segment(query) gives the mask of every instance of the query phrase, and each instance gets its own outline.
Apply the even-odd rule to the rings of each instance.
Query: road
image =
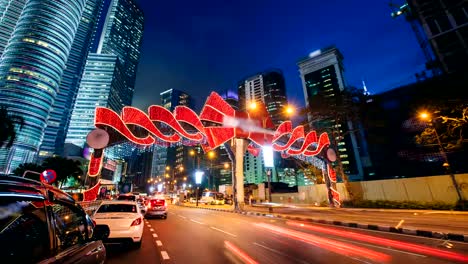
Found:
[[[230,213],[175,206],[170,206],[168,219],[146,219],[142,249],[128,250],[124,246],[108,248],[108,263],[253,263],[419,263],[468,263],[468,243],[448,242],[442,240],[365,230],[361,230],[263,217],[256,217]]]

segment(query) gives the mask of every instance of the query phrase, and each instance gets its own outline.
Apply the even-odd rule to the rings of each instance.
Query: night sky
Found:
[[[333,45],[340,49],[344,57],[345,75],[348,85],[361,86],[361,80],[365,79],[367,87],[371,93],[377,93],[391,89],[414,80],[414,74],[424,68],[424,59],[413,32],[403,17],[392,19],[390,15],[391,11],[387,1],[369,0],[358,1],[264,0],[240,0],[234,1],[218,0],[180,1],[140,0],[139,3],[145,14],[145,27],[142,54],[139,66],[133,105],[145,109],[149,104],[160,104],[159,93],[170,88],[183,90],[195,97],[198,108],[202,104],[210,91],[222,91],[228,89],[236,89],[238,81],[245,77],[270,68],[280,68],[285,74],[288,96],[288,100],[296,105],[304,105],[302,87],[296,62],[314,50]]]

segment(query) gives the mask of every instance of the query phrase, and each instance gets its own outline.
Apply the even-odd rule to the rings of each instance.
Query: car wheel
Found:
[[[164,214],[163,219],[167,219],[167,215],[165,215]]]
[[[135,242],[133,243],[133,247],[134,249],[138,249],[141,248],[142,242],[142,240],[138,241],[140,242]]]

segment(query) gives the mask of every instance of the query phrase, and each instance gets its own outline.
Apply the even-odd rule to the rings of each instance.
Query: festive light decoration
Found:
[[[266,145],[271,146],[273,150],[281,152],[282,156],[312,157],[318,155],[326,147],[331,144],[327,133],[323,133],[318,136],[316,131],[312,131],[306,134],[302,125],[293,129],[291,121],[285,121],[272,133],[245,131],[238,127],[221,126],[225,117],[232,117],[240,119],[246,119],[264,130],[274,131],[275,127],[264,105],[260,104],[250,112],[244,112],[236,111],[215,92],[212,92],[207,99],[199,116],[187,106],[177,106],[173,113],[161,106],[153,105],[148,108],[148,114],[134,107],[124,107],[120,115],[107,108],[97,106],[95,117],[95,126],[105,130],[109,133],[117,134],[138,145],[145,145],[175,143],[181,143],[185,145],[200,144],[205,152],[216,148],[233,138],[243,138],[252,141],[248,149],[250,153],[258,155],[261,147]],[[95,155],[96,149],[90,160],[89,175],[94,176],[99,174],[102,166],[103,154]],[[137,134],[135,127],[140,131],[148,132],[143,136]],[[162,127],[171,129],[162,131]],[[111,139],[110,145],[115,144]]]
[[[95,201],[97,198],[99,192],[100,186],[101,184],[99,180],[98,183],[94,186],[89,189],[84,191],[83,194],[83,201]]]

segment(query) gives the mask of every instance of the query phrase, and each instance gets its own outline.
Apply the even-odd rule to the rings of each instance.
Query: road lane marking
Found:
[[[268,247],[255,242],[253,244],[257,246],[261,247],[265,249],[273,252],[285,257],[289,259],[293,259],[298,263],[308,264],[309,262],[304,261],[296,258],[284,253],[274,249]]]
[[[155,238],[159,236],[155,233],[154,233],[151,235]]]
[[[383,247],[370,244],[363,243],[354,241],[355,240],[348,240],[344,239],[334,238],[336,240],[340,240],[340,241],[353,243],[365,246],[367,246],[382,249],[407,254],[420,257],[426,258],[427,256],[419,254],[409,252],[405,251],[403,251],[391,248]]]
[[[184,219],[185,219],[188,218],[180,215],[179,215],[177,216]]]
[[[149,231],[154,232],[154,229],[152,228],[149,229],[151,230]]]
[[[156,241],[157,246],[162,246],[162,242],[159,240]]]
[[[199,224],[203,224],[204,223],[191,219],[190,218],[191,221]]]
[[[151,225],[149,224],[147,224],[147,227],[151,228]]]
[[[170,259],[170,258],[167,252],[165,251],[161,251],[162,258],[165,260]]]
[[[220,232],[230,235],[234,237],[237,237],[237,235],[233,234],[217,228],[215,227],[211,227],[213,226],[209,227]]]

